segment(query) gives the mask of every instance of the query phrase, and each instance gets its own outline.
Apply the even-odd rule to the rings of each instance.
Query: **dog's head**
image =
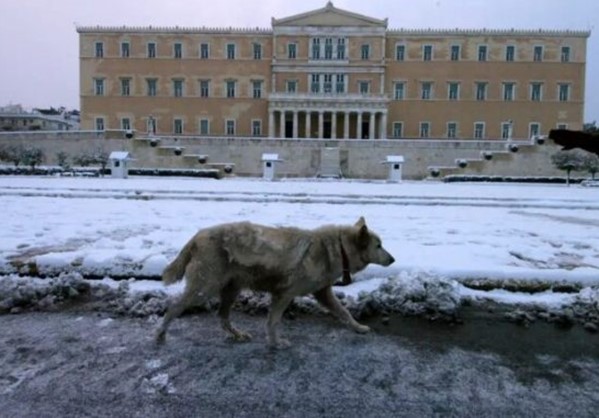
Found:
[[[381,239],[378,235],[370,230],[367,226],[364,218],[362,216],[355,225],[357,229],[357,245],[359,252],[359,258],[367,264],[372,263],[384,266],[387,266],[391,264],[395,261],[394,257],[387,251],[383,248]]]

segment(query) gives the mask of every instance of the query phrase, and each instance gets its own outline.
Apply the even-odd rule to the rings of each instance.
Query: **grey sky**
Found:
[[[270,27],[271,17],[279,18],[323,7],[327,0],[213,0],[0,0],[0,53],[3,61],[0,67],[0,106],[12,103],[32,107],[64,106],[79,109],[78,35],[75,25],[182,26],[239,27]],[[563,29],[592,30],[587,46],[587,64],[585,121],[599,120],[599,33],[599,0],[337,0],[332,3],[337,7],[381,19],[389,18],[389,28],[472,28]]]

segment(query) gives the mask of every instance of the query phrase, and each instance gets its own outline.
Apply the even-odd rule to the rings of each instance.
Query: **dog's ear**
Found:
[[[370,234],[367,226],[363,217],[360,217],[359,221],[355,224],[358,229],[358,242],[361,248],[362,247],[367,247],[370,240]]]
[[[365,228],[366,224],[365,220],[363,216],[362,215],[356,223],[355,226],[360,228],[364,226]]]

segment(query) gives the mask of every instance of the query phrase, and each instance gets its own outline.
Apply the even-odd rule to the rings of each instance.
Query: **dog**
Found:
[[[351,274],[361,271],[371,263],[388,266],[395,261],[392,255],[384,249],[380,237],[367,227],[365,220],[362,216],[355,225],[341,226],[325,226],[310,230],[288,227],[273,227],[244,222],[221,224],[201,230],[185,245],[178,255],[165,269],[162,276],[163,282],[168,285],[186,278],[185,289],[179,300],[168,308],[156,335],[157,342],[163,342],[169,324],[187,308],[198,302],[203,303],[214,297],[220,297],[219,315],[222,328],[238,341],[248,341],[251,335],[234,327],[229,318],[231,308],[241,290],[249,289],[271,293],[271,304],[266,326],[268,345],[275,348],[283,348],[290,345],[288,341],[279,337],[276,329],[286,308],[296,296],[312,294],[319,303],[358,333],[367,333],[370,328],[357,322],[334,294],[331,286],[342,276],[344,282],[350,280]]]
[[[581,131],[576,131],[564,129],[552,129],[549,133],[549,138],[553,140],[557,144],[562,146],[562,150],[569,150],[577,148],[593,153],[599,156],[599,134],[595,133],[589,133]]]

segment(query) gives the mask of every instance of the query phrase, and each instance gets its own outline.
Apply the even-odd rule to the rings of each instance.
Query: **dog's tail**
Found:
[[[193,250],[195,246],[195,242],[192,238],[183,248],[177,256],[165,269],[162,275],[162,281],[166,284],[172,284],[179,281],[183,278],[186,268],[191,259]]]

